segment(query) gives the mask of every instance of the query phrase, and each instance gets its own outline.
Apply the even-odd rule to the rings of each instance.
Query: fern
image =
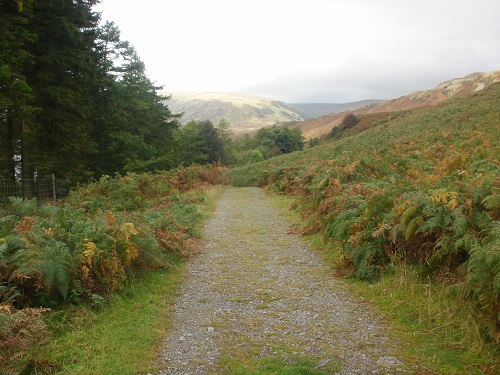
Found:
[[[452,214],[453,220],[452,226],[453,234],[456,238],[462,237],[466,235],[466,233],[470,230],[470,226],[468,218],[460,213],[458,210],[454,210]]]
[[[418,233],[426,235],[427,234],[439,232],[443,230],[444,228],[444,220],[442,215],[438,212],[437,215],[433,216],[426,220],[418,228],[414,233],[416,234]]]
[[[10,256],[26,246],[26,241],[16,235],[9,235],[11,236],[7,236],[4,240],[2,253],[4,257]]]
[[[442,267],[445,260],[451,257],[456,254],[457,250],[452,239],[450,235],[441,235],[438,239],[434,248],[435,251],[430,258],[428,262],[431,269],[434,269]]]
[[[38,208],[38,202],[36,198],[30,199],[26,199],[18,197],[10,197],[9,200],[14,213],[20,216],[32,216],[37,212]]]
[[[411,220],[406,227],[405,234],[405,239],[408,240],[413,236],[416,232],[424,223],[424,217],[420,215],[418,215]]]
[[[73,283],[72,276],[74,265],[73,259],[67,247],[64,243],[52,239],[44,248],[35,248],[32,246],[21,250],[12,257],[12,262],[16,268],[11,277],[12,280],[30,280],[40,288],[50,293],[56,291],[59,293],[63,300],[66,300]]]
[[[0,238],[4,236],[6,236],[12,232],[17,222],[17,220],[16,216],[12,215],[8,215],[6,216],[0,217]]]
[[[417,206],[411,205],[405,210],[401,216],[401,223],[405,224],[409,222],[417,211]]]
[[[486,209],[491,210],[500,210],[500,188],[493,188],[494,193],[493,194],[488,196],[482,200],[482,204],[484,205]]]
[[[350,228],[355,219],[359,216],[359,209],[355,208],[345,210],[338,214],[328,225],[326,229],[326,232],[328,236],[339,240],[348,238]]]
[[[500,222],[494,222],[488,231],[487,235],[482,241],[471,248],[468,266],[468,274],[466,280],[477,300],[481,309],[484,313],[487,330],[489,336],[500,343]]]
[[[458,249],[462,249],[468,251],[474,246],[477,246],[478,242],[478,238],[472,235],[467,234],[457,239],[454,246]]]
[[[44,266],[42,269],[45,271],[44,276],[48,289],[51,290],[55,289],[60,293],[64,300],[67,299],[72,283],[71,276],[72,270],[74,266],[72,258],[67,246],[65,244],[55,240],[52,245],[44,254]]]
[[[472,223],[475,227],[479,229],[479,231],[488,229],[490,226],[492,221],[491,217],[488,213],[483,211],[484,212],[474,211],[472,217]]]

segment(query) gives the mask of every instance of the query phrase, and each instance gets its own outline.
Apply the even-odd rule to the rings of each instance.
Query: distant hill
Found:
[[[315,118],[323,116],[329,114],[333,114],[346,111],[350,111],[365,107],[369,105],[376,104],[382,102],[382,100],[372,99],[360,101],[345,103],[287,103],[292,107],[297,109],[305,113],[311,118]]]
[[[500,80],[500,70],[484,73],[474,73],[462,78],[453,79],[439,84],[436,88],[424,91],[417,91],[402,97],[372,105],[355,110],[349,110],[335,114],[328,115],[317,118],[306,120],[297,124],[301,129],[306,139],[317,137],[329,133],[331,129],[339,124],[348,112],[359,113],[373,113],[388,112],[408,110],[434,105],[442,102],[452,97],[457,97],[466,96],[470,94],[481,90]]]
[[[230,93],[199,93],[173,93],[167,104],[170,110],[174,113],[182,113],[181,122],[186,123],[192,120],[210,120],[216,125],[223,118],[229,121],[232,129],[237,133],[241,133],[253,131],[265,126],[283,122],[292,122],[302,121],[310,117],[298,109],[293,108],[283,102],[265,98],[242,94]]]

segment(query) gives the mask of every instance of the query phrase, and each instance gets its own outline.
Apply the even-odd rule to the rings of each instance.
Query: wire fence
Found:
[[[57,179],[54,176],[50,179],[45,179],[23,180],[19,179],[13,180],[0,178],[0,203],[8,203],[10,197],[20,197],[28,199],[35,198],[43,200],[53,200],[55,202],[59,199],[68,195],[70,186],[68,181]]]

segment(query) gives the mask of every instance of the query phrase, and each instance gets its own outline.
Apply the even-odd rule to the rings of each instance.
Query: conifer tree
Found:
[[[24,65],[32,62],[33,56],[27,49],[26,45],[35,40],[36,35],[27,30],[26,25],[33,15],[32,1],[26,0],[22,2],[11,0],[0,2],[0,147],[1,151],[0,158],[0,177],[5,179],[14,180],[19,167],[16,155],[20,155],[21,139],[21,134],[25,143],[29,142],[27,133],[22,134],[23,126],[26,130],[27,123],[32,120],[35,110],[31,102],[31,89],[22,71]]]
[[[25,65],[24,72],[33,94],[33,105],[41,109],[34,118],[33,126],[26,130],[33,134],[32,143],[22,149],[21,159],[29,161],[29,165],[23,162],[23,170],[28,167],[30,172],[36,171],[38,178],[54,173],[62,177],[77,180],[89,175],[87,160],[95,151],[94,143],[91,138],[91,121],[89,117],[93,111],[93,90],[95,86],[96,69],[97,65],[94,50],[95,30],[99,20],[98,15],[92,12],[91,8],[98,0],[47,0],[34,2],[33,18],[28,24],[29,31],[36,35],[36,42],[30,43],[29,50],[34,57],[33,63]]]

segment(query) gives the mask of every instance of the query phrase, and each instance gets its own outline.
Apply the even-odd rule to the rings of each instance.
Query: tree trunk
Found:
[[[32,161],[32,153],[31,128],[30,124],[28,120],[23,120],[22,126],[21,147],[21,174],[23,190],[23,195],[25,199],[30,199],[33,197],[34,173]]]

